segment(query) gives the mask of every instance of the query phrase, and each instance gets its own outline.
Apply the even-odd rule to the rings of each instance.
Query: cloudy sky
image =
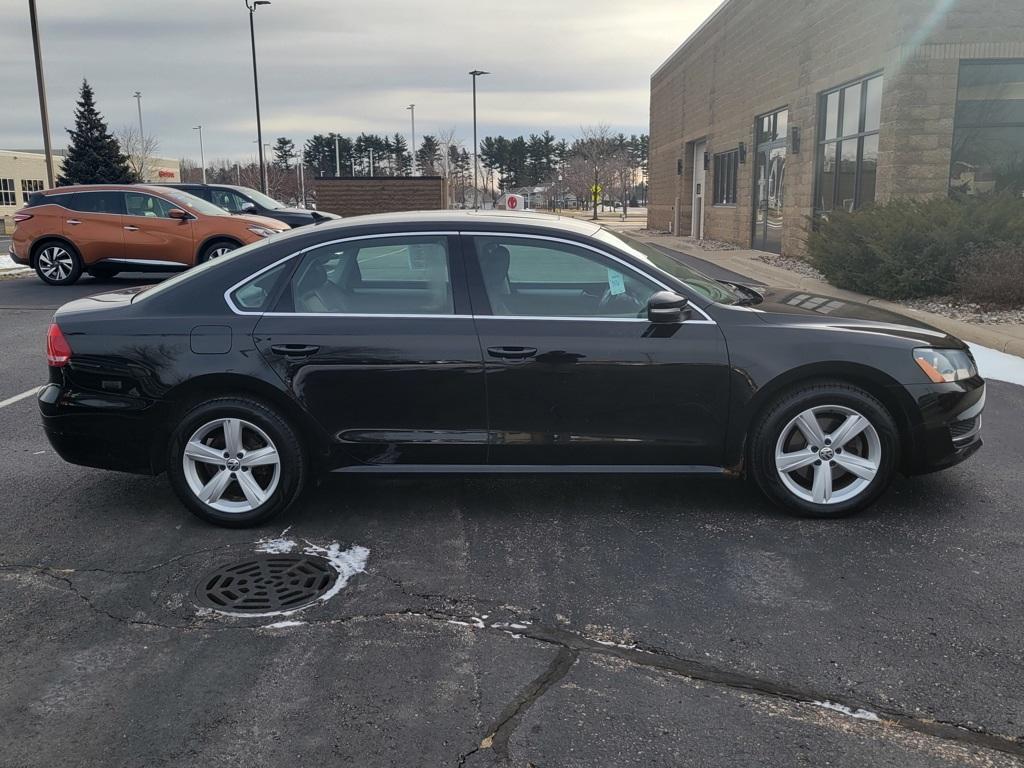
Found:
[[[407,104],[415,103],[417,136],[451,128],[471,145],[472,115],[469,69],[478,68],[494,73],[479,80],[478,115],[480,135],[530,133],[547,129],[569,138],[583,125],[605,123],[628,134],[648,131],[649,75],[715,7],[719,0],[509,0],[275,0],[255,13],[265,143],[284,134],[300,144],[312,133],[409,132]],[[65,146],[79,83],[85,76],[95,89],[99,106],[113,129],[138,121],[133,91],[141,90],[145,131],[157,134],[163,155],[199,158],[195,126],[202,123],[207,158],[246,158],[255,153],[255,128],[248,20],[244,0],[37,0],[54,145]],[[40,147],[41,142],[27,0],[4,0],[0,5],[0,148]]]

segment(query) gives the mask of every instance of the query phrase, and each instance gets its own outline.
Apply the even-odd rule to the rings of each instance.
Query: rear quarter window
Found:
[[[238,309],[244,312],[262,312],[268,310],[277,292],[277,288],[284,271],[291,262],[284,262],[242,284],[230,294],[232,302]]]

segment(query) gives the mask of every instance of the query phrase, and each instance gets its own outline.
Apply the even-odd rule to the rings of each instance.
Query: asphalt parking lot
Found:
[[[1023,473],[1024,387],[990,382],[984,448],[973,460],[942,474],[899,480],[875,508],[857,518],[827,522],[791,519],[775,511],[751,488],[739,482],[661,478],[326,478],[271,528],[232,532],[203,524],[178,505],[164,478],[137,477],[66,465],[48,449],[31,396],[1,407],[0,532],[0,766],[278,766],[298,763],[371,766],[955,766],[1024,765]],[[231,618],[196,607],[193,591],[209,570],[251,556],[271,539],[361,555],[349,581],[333,599],[286,618]],[[0,281],[0,402],[45,380],[43,338],[53,307],[72,298],[134,281],[127,277],[54,290],[32,277]]]

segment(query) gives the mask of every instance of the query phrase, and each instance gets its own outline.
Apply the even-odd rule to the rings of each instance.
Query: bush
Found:
[[[920,201],[901,199],[851,213],[836,211],[820,222],[808,241],[809,260],[833,285],[885,298],[897,299],[951,294],[957,284],[961,264],[972,246],[984,248],[999,241],[1009,244],[1024,244],[1024,199],[1003,195],[959,200],[937,198]]]
[[[962,298],[976,303],[1009,306],[1024,306],[1024,242],[997,241],[984,245],[971,244],[958,266],[956,280],[956,294]]]

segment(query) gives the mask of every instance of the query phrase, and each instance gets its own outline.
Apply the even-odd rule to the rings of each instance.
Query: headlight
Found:
[[[953,382],[971,378],[978,374],[974,362],[966,350],[922,348],[918,348],[914,350],[915,361],[933,383]]]
[[[275,230],[259,226],[252,226],[247,229],[255,234],[261,237],[268,237],[273,234],[277,234],[277,230]]]

